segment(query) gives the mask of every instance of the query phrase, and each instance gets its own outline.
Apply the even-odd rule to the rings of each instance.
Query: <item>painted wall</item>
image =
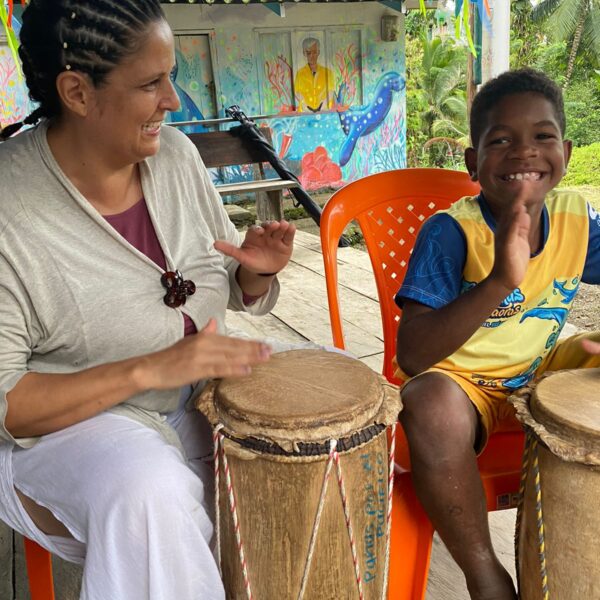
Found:
[[[382,15],[396,14],[378,3],[336,4],[287,4],[284,19],[261,5],[200,6],[196,5],[165,5],[167,17],[176,35],[177,68],[173,78],[182,103],[180,111],[172,116],[173,120],[197,120],[224,116],[224,108],[237,103],[247,115],[269,114],[278,116],[258,123],[271,128],[275,149],[309,190],[339,186],[369,174],[404,167],[406,163],[404,32],[402,15],[397,42],[382,42],[380,35]],[[317,37],[321,43],[319,62],[331,71],[331,96],[319,112],[295,112],[300,100],[295,96],[298,72],[305,64],[301,43],[305,37]],[[10,52],[0,40],[0,125],[20,120],[32,110],[23,82],[19,80]],[[253,178],[250,169],[223,169],[214,174],[216,179],[238,180]]]
[[[168,5],[164,9],[175,33],[188,41],[195,35],[204,38],[198,43],[204,48],[204,40],[209,42],[210,56],[203,50],[203,60],[211,59],[213,68],[212,81],[198,80],[198,69],[190,69],[192,55],[178,52],[178,74],[175,82],[185,92],[184,103],[190,99],[199,106],[208,104],[198,95],[212,85],[215,91],[213,114],[202,111],[204,118],[225,117],[224,108],[237,103],[247,115],[279,115],[258,123],[272,129],[275,148],[309,190],[341,186],[345,183],[370,174],[406,166],[405,73],[403,17],[378,3],[352,4],[331,4],[285,4],[286,16],[282,18],[261,5],[198,6]],[[301,105],[295,94],[296,73],[306,64],[300,41],[307,37],[317,37],[321,43],[319,63],[331,70],[333,96],[329,110],[326,101],[319,112],[295,112]],[[400,28],[397,42],[383,42],[380,36],[382,15],[398,15]],[[251,172],[237,169],[216,176],[230,180],[252,178]],[[190,119],[196,118],[192,109],[187,113]],[[181,76],[183,66],[189,76]]]
[[[0,33],[0,128],[17,121],[20,121],[33,111],[34,107],[33,103],[29,100],[27,91],[23,77],[19,75],[16,64],[10,51],[3,33]],[[21,7],[16,6],[13,20],[13,29],[18,36],[20,30],[20,23],[19,19],[21,12]]]

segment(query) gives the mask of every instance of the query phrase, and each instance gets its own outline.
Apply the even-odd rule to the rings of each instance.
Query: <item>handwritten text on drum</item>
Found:
[[[363,538],[363,563],[365,569],[363,579],[366,584],[375,580],[377,572],[378,549],[383,550],[378,538],[385,540],[386,530],[387,477],[387,462],[382,452],[372,452],[361,454],[361,458],[365,479],[364,511],[370,518],[366,521]]]

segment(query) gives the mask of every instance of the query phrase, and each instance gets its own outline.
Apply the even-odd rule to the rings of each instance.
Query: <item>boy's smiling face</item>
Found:
[[[530,181],[531,196],[528,201],[529,208],[543,203],[547,193],[555,187],[563,177],[571,152],[571,142],[563,139],[553,104],[541,94],[533,92],[510,94],[504,97],[486,113],[487,122],[481,133],[477,148],[468,148],[465,154],[465,161],[472,178],[479,181],[485,196],[493,212],[499,212],[515,199],[525,179]]]

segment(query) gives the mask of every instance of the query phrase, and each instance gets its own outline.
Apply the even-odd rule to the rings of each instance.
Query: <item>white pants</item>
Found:
[[[212,468],[199,460],[186,460],[178,449],[166,443],[160,434],[126,417],[105,413],[55,433],[43,436],[35,446],[25,450],[9,444],[0,444],[0,519],[16,530],[64,559],[84,565],[81,600],[220,600],[224,598],[224,590],[210,546],[212,535]],[[181,409],[168,418],[178,432],[189,457],[195,459],[209,452],[212,444],[208,426],[199,413],[187,413]],[[75,540],[45,535],[36,527],[18,499],[14,487],[51,511],[72,533]]]

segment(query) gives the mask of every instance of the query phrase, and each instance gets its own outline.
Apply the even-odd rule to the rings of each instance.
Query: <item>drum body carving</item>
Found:
[[[254,369],[251,377],[221,381],[206,388],[197,405],[218,431],[225,456],[219,455],[219,520],[222,572],[228,599],[246,599],[248,584],[255,600],[298,599],[302,587],[304,599],[337,600],[358,598],[356,573],[335,461],[331,459],[331,440],[335,440],[346,493],[346,504],[355,541],[355,551],[365,599],[381,599],[385,593],[384,570],[385,565],[389,451],[386,430],[388,424],[395,423],[400,407],[398,390],[360,362],[342,355],[318,350],[301,350],[275,354],[269,362]],[[306,566],[319,504],[322,509],[308,571]],[[240,536],[237,540],[231,508],[232,493],[235,500]],[[245,582],[239,551],[241,539],[248,575]],[[321,503],[323,483],[329,465],[330,473],[325,494]],[[231,477],[230,490],[223,458]]]
[[[522,390],[511,398],[519,419],[527,427],[527,440],[524,460],[525,474],[522,502],[517,518],[516,554],[521,600],[567,600],[600,598],[600,518],[597,508],[600,497],[600,369],[584,369],[575,371],[562,371],[547,376],[536,386]]]

